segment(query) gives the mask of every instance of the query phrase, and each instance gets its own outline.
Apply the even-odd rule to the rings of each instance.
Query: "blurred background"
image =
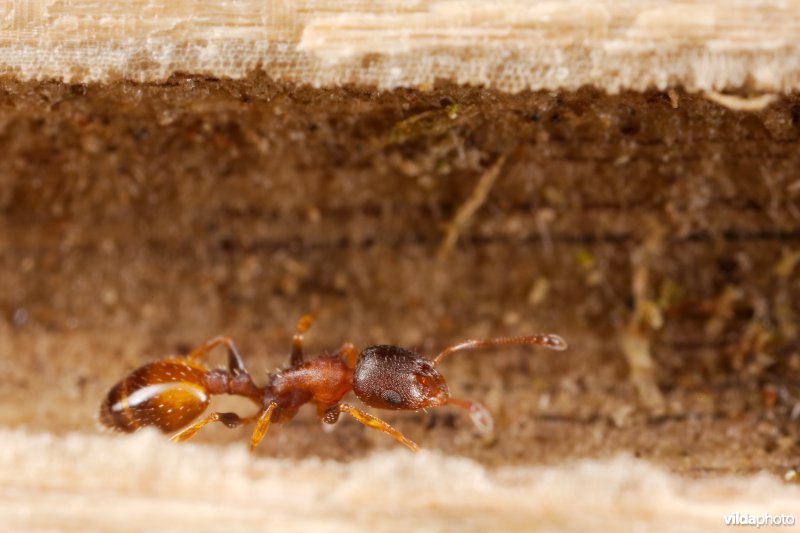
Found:
[[[490,463],[549,461],[626,450],[691,472],[789,467],[796,456],[800,361],[797,343],[799,228],[795,169],[799,166],[800,100],[790,95],[757,112],[735,110],[679,90],[607,95],[598,91],[506,93],[444,85],[425,91],[312,88],[280,83],[256,74],[240,81],[178,76],[160,84],[124,82],[106,84],[6,83],[3,98],[2,217],[0,303],[3,319],[3,424],[59,431],[96,429],[94,418],[105,391],[133,368],[156,358],[181,353],[220,333],[234,337],[257,381],[285,363],[296,319],[316,305],[321,312],[306,341],[310,354],[334,350],[344,342],[401,344],[430,355],[465,338],[554,332],[569,340],[568,352],[515,348],[458,354],[443,367],[454,393],[484,402],[498,419],[497,437],[486,441],[473,434],[468,418],[444,408],[427,414],[386,414],[387,418],[423,445],[469,455]],[[311,452],[338,458],[361,456],[368,448],[393,446],[395,442],[351,424],[330,436],[320,433],[311,413],[262,453],[301,456]],[[243,440],[246,430],[206,429],[200,440]]]

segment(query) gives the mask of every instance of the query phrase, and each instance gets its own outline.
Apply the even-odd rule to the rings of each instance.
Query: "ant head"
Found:
[[[448,402],[449,392],[444,378],[434,367],[433,363],[414,352],[400,347],[388,345],[369,346],[361,352],[353,375],[353,391],[361,401],[372,407],[397,410],[414,410],[443,405]]]

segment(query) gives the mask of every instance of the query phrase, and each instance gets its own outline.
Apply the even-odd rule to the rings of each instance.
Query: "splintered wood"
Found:
[[[218,447],[170,444],[153,432],[124,437],[73,435],[61,437],[0,429],[0,515],[7,530],[124,530],[217,531],[222,523],[230,530],[304,530],[343,531],[366,530],[396,531],[433,530],[485,531],[617,531],[622,530],[707,531],[719,528],[724,516],[736,511],[781,515],[796,510],[800,487],[786,485],[765,475],[698,480],[681,479],[645,462],[624,456],[603,460],[585,460],[559,467],[487,469],[473,461],[427,452],[414,454],[404,451],[375,454],[347,463],[311,459],[296,461],[250,457],[243,446]]]
[[[260,68],[274,79],[307,83],[317,86],[365,84],[389,88],[401,86],[426,87],[440,81],[485,85],[503,90],[577,88],[589,84],[612,91],[681,85],[690,90],[721,90],[746,86],[762,92],[787,92],[800,89],[800,3],[760,0],[732,5],[721,0],[691,2],[646,0],[553,2],[533,0],[516,0],[493,4],[466,0],[370,1],[311,0],[288,2],[281,0],[233,0],[214,2],[121,0],[99,3],[71,0],[6,0],[0,27],[0,73],[27,79],[57,78],[75,82],[112,79],[161,80],[177,72],[239,77]]]

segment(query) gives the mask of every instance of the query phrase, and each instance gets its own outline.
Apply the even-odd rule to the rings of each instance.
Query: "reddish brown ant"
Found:
[[[469,340],[447,348],[431,361],[414,352],[397,346],[385,345],[370,346],[359,354],[349,342],[333,353],[303,362],[303,336],[314,320],[307,314],[299,322],[293,339],[289,367],[271,373],[263,389],[254,384],[233,342],[228,337],[217,337],[194,349],[185,357],[171,357],[147,364],[135,370],[111,389],[101,407],[100,419],[103,424],[117,430],[132,432],[144,426],[154,426],[165,432],[180,431],[171,438],[177,442],[189,439],[208,423],[218,421],[231,428],[251,423],[256,424],[250,442],[251,451],[262,441],[271,422],[282,423],[292,419],[302,405],[312,401],[316,406],[318,415],[324,423],[334,424],[341,413],[347,413],[363,424],[390,435],[415,452],[419,446],[387,423],[341,400],[351,389],[366,406],[396,410],[417,410],[446,405],[453,405],[467,410],[476,426],[483,431],[492,431],[492,417],[480,403],[451,397],[444,378],[435,367],[449,354],[465,349],[505,345],[539,345],[558,350],[566,349],[566,342],[557,335],[541,335],[475,340]],[[213,412],[189,426],[208,407],[210,396],[228,394],[246,397],[260,407],[254,416],[242,417],[234,413]],[[209,369],[201,360],[214,348],[222,343],[228,348],[228,369]]]

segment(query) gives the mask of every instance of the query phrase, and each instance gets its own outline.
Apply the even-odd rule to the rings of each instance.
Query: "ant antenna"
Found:
[[[555,350],[562,351],[567,348],[567,344],[560,336],[553,334],[539,335],[484,339],[468,340],[445,349],[434,359],[432,363],[434,367],[445,357],[450,354],[457,351],[468,349],[480,348],[490,346],[517,345],[540,345]]]

